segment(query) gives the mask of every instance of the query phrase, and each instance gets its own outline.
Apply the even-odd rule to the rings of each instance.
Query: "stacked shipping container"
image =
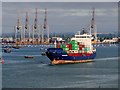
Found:
[[[56,48],[62,48],[63,50],[64,51],[70,55],[71,56],[82,56],[83,54],[89,56],[91,54],[90,51],[90,46],[86,45],[84,45],[80,42],[74,41],[69,41],[69,44],[65,45],[56,45]]]

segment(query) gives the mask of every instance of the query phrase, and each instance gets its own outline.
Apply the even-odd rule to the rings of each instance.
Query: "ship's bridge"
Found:
[[[71,38],[71,40],[75,40],[79,42],[84,45],[89,46],[87,47],[91,47],[91,37],[92,35],[85,33],[81,33],[79,32],[75,34],[75,37]]]
[[[75,38],[91,38],[91,35],[85,34],[81,35],[75,35]]]

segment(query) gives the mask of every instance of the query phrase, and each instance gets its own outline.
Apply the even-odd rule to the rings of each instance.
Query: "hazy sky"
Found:
[[[2,5],[2,27],[3,33],[14,32],[14,26],[17,25],[17,14],[18,8],[20,11],[20,20],[22,25],[25,24],[25,11],[27,7],[28,9],[29,13],[29,23],[30,25],[34,24],[35,14],[35,8],[38,8],[38,21],[39,25],[42,25],[44,20],[44,8],[47,8],[47,21],[49,25],[50,31],[51,32],[75,32],[82,29],[82,28],[86,28],[91,23],[92,15],[92,8],[95,8],[95,22],[97,26],[97,31],[100,32],[117,32],[118,30],[118,3],[116,2],[88,2],[90,3],[86,2],[49,2],[51,3],[45,2],[36,2],[38,3],[28,2],[3,2]]]

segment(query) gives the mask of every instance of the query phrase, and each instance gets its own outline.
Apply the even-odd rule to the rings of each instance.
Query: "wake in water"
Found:
[[[101,61],[106,60],[118,60],[120,57],[111,57],[107,58],[100,58],[92,60],[94,61],[100,61],[103,60]]]

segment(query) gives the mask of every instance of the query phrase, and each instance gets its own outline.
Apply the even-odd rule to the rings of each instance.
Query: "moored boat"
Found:
[[[26,58],[34,58],[34,56],[23,56]]]

